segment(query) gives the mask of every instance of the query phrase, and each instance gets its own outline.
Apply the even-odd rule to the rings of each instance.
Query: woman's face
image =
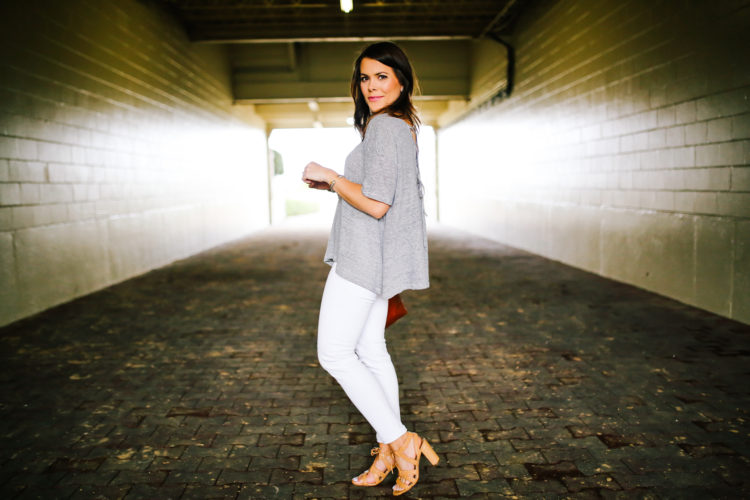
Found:
[[[368,104],[370,111],[374,114],[393,104],[399,97],[403,89],[392,68],[374,59],[368,58],[363,58],[360,63],[360,88],[362,93]]]

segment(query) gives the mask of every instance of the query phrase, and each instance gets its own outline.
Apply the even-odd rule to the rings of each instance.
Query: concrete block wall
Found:
[[[438,132],[441,220],[559,261],[650,290],[750,324],[750,48],[750,2],[726,0],[704,2],[559,0],[535,2],[535,8],[523,15],[513,42],[517,53],[516,84],[513,96],[487,109],[478,109]]]
[[[150,3],[133,0],[34,0],[23,2],[3,2],[0,6],[0,258],[0,324],[5,324],[240,236],[268,223],[266,135],[264,124],[249,111],[232,105],[228,59],[220,47],[192,45],[171,17]]]

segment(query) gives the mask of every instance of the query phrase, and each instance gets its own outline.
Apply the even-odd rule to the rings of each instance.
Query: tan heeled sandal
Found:
[[[427,440],[422,438],[415,433],[407,432],[407,437],[402,446],[398,449],[392,449],[393,453],[397,457],[396,464],[399,474],[394,487],[394,496],[398,496],[404,494],[417,484],[419,477],[419,467],[420,459],[423,454],[433,466],[439,462],[439,458],[430,445]],[[414,468],[406,469],[400,469],[398,459],[400,459],[411,464]],[[416,458],[411,458],[406,454],[410,447],[416,451]]]
[[[392,472],[395,467],[395,459],[391,447],[387,444],[379,443],[379,447],[373,448],[370,454],[376,458],[370,468],[356,477],[352,479],[352,484],[356,486],[369,487],[378,485]],[[367,478],[369,473],[375,476],[375,482],[364,482]],[[382,470],[377,467],[379,461],[386,470]]]

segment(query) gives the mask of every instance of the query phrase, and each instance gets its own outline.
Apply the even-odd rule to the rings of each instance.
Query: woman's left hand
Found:
[[[316,188],[321,185],[318,183],[323,183],[328,184],[329,182],[337,177],[337,173],[334,171],[315,162],[309,162],[303,170],[302,181],[306,183],[311,187]]]
[[[326,190],[330,190],[330,186],[328,183],[321,181],[316,181],[308,180],[307,183],[309,188],[313,189]]]

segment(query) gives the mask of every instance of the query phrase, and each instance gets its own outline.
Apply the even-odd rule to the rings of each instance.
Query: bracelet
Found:
[[[334,180],[332,180],[329,186],[329,191],[331,192],[335,192],[334,190],[334,186],[339,178],[345,177],[344,176],[343,174],[339,174]]]

